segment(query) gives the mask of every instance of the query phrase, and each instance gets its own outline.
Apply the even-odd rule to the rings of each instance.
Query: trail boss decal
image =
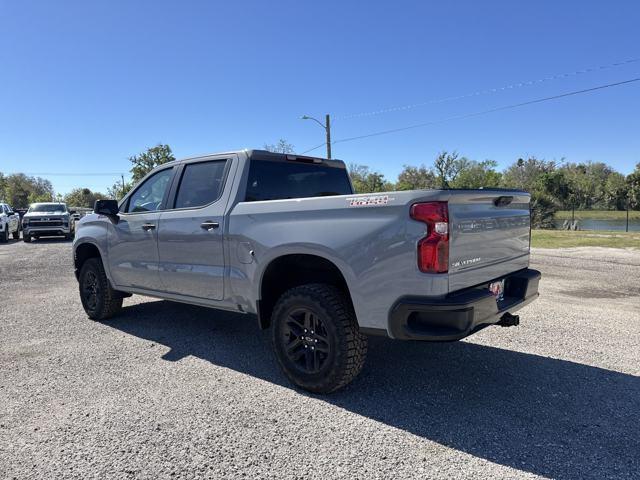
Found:
[[[452,262],[451,266],[454,268],[463,268],[472,265],[481,261],[481,257],[477,257],[473,258],[465,259],[453,262]]]
[[[380,195],[378,196],[370,196],[352,197],[346,199],[350,207],[362,207],[384,205],[388,204],[389,200],[391,200],[388,195]]]

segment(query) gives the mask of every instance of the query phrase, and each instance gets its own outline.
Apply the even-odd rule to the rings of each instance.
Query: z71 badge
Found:
[[[377,196],[367,196],[347,198],[350,207],[360,207],[373,206],[384,205],[388,204],[390,199],[388,195],[381,195]]]

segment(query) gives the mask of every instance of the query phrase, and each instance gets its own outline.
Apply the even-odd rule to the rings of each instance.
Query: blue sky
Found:
[[[128,157],[160,142],[170,144],[177,157],[241,148],[258,148],[286,137],[299,152],[323,142],[323,130],[312,122],[299,120],[300,115],[334,115],[334,140],[435,120],[623,80],[640,77],[640,62],[521,87],[377,115],[340,119],[348,115],[456,96],[640,57],[640,2],[518,1],[381,2],[239,1],[0,1],[0,171],[36,173],[128,173]],[[440,149],[455,150],[472,159],[495,159],[502,167],[525,155],[576,161],[604,161],[627,174],[640,159],[640,86],[639,82],[587,94],[383,136],[333,145],[334,158],[369,165],[393,180],[404,164],[430,163]],[[78,185],[103,190],[120,176],[47,176],[63,194]]]

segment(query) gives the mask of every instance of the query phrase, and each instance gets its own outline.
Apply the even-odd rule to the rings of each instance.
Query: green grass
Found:
[[[626,211],[614,211],[592,210],[575,211],[575,218],[579,220],[581,219],[604,220],[626,220]],[[557,211],[554,217],[558,220],[572,219],[572,211]],[[629,213],[629,220],[640,220],[640,211],[636,210],[631,210]]]
[[[617,248],[633,248],[640,249],[640,232],[633,232],[627,233],[623,232],[603,231],[575,231],[553,230],[532,230],[532,247],[545,248],[563,248],[589,246],[593,246]]]

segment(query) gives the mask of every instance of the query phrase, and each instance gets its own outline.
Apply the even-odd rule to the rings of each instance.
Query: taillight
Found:
[[[418,266],[420,270],[425,273],[446,273],[448,270],[449,254],[448,207],[447,202],[428,202],[413,204],[410,211],[411,218],[424,223],[428,226],[426,236],[419,241],[417,249],[418,259]]]

